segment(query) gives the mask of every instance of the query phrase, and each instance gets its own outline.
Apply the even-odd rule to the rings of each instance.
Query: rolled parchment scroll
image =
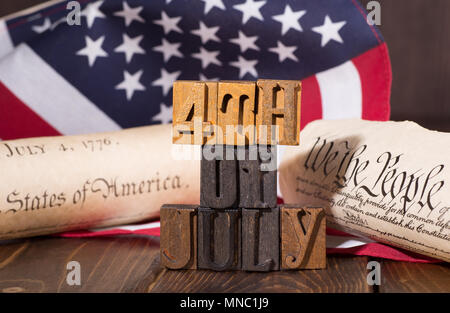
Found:
[[[77,229],[115,225],[140,221],[158,217],[160,208],[163,203],[199,203],[199,193],[200,153],[196,159],[178,152],[179,146],[171,144],[171,125],[163,125],[136,128],[115,132],[76,136],[35,138],[0,142],[0,239],[6,239],[47,234]]]
[[[358,120],[343,120],[339,121],[318,121],[310,123],[301,133],[300,147],[287,147],[279,170],[280,188],[285,202],[322,206],[326,208],[328,226],[363,235],[367,237],[418,253],[446,261],[450,261],[450,134],[427,130],[412,122],[374,122]]]

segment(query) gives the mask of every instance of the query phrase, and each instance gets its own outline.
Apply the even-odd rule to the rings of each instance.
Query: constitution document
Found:
[[[301,133],[300,146],[286,148],[279,170],[280,188],[285,202],[324,207],[327,213],[327,224],[332,227],[355,233],[408,250],[450,262],[450,134],[427,130],[412,122],[377,122],[358,120],[330,121],[322,120],[309,123]]]

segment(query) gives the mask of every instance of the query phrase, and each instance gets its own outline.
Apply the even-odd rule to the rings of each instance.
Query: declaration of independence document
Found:
[[[327,222],[329,226],[364,235],[378,241],[385,242],[415,252],[450,262],[450,133],[443,133],[427,130],[412,122],[374,122],[359,120],[322,121],[311,122],[301,133],[300,147],[287,147],[279,171],[281,192],[285,202],[324,207],[327,211]]]
[[[76,136],[35,138],[10,141],[0,141],[0,170],[2,182],[0,186],[0,239],[4,239],[47,234],[77,229],[132,223],[158,217],[161,205],[165,203],[178,203],[199,204],[200,163],[198,159],[178,160],[181,155],[176,153],[176,149],[180,149],[179,145],[172,145],[171,125],[162,125],[136,128],[115,132]]]

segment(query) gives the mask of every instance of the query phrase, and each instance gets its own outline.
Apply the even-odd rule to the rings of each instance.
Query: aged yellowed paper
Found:
[[[180,148],[171,144],[171,125],[162,125],[136,128],[115,132],[76,136],[34,138],[0,142],[0,170],[2,183],[0,187],[0,239],[40,235],[76,229],[115,225],[140,221],[158,217],[161,205],[165,203],[199,203],[199,189],[200,161],[192,156],[184,156],[176,150]]]
[[[285,202],[325,207],[327,211],[327,222],[329,226],[353,232],[415,252],[450,262],[450,133],[443,133],[427,130],[412,122],[374,122],[359,120],[322,121],[311,122],[301,133],[300,147],[287,147],[280,167],[280,188]]]

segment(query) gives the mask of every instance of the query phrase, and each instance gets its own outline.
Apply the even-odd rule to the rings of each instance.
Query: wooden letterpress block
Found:
[[[326,229],[325,213],[322,208],[312,208],[289,205],[281,205],[280,210],[281,238],[281,269],[287,270],[300,269],[321,269],[326,268]]]
[[[161,206],[160,215],[160,238],[161,264],[166,267],[172,269],[197,269],[197,217],[196,213],[198,206],[190,205],[180,205],[182,204],[170,205],[166,205]]]
[[[178,144],[195,144],[199,145],[207,143],[210,144],[215,144],[215,127],[217,123],[217,82],[183,81],[176,81],[173,86],[173,143]]]
[[[207,207],[217,209],[236,207],[238,199],[237,163],[234,154],[234,147],[221,145],[207,146],[205,145],[202,150],[201,171],[200,180],[200,203],[202,207]],[[212,160],[208,160],[207,150],[217,155]],[[231,156],[227,156],[227,149],[231,152]]]
[[[237,148],[237,152],[239,176],[239,196],[239,208],[272,208],[277,206],[277,172],[276,147],[264,146],[258,146],[254,145],[245,147],[241,146]],[[245,160],[240,160],[244,154]]]
[[[242,269],[248,271],[266,271],[279,270],[280,235],[279,228],[279,208],[273,208],[271,209],[242,209]]]
[[[258,109],[256,119],[257,142],[261,144],[299,145],[301,97],[301,81],[277,80],[257,80],[258,94]],[[278,135],[276,132],[277,128],[271,126],[278,126]],[[264,126],[268,127],[266,132],[264,132]],[[266,135],[268,140],[265,142]]]
[[[255,129],[255,121],[256,103],[255,99],[256,87],[256,82],[236,81],[220,81],[218,87],[218,109],[217,126],[220,130],[216,139],[216,144],[237,145],[243,145],[254,144],[256,130]]]
[[[241,215],[240,211],[236,209],[218,210],[207,208],[198,208],[198,268],[205,269],[210,269],[218,271],[231,270],[237,270],[241,268]]]

